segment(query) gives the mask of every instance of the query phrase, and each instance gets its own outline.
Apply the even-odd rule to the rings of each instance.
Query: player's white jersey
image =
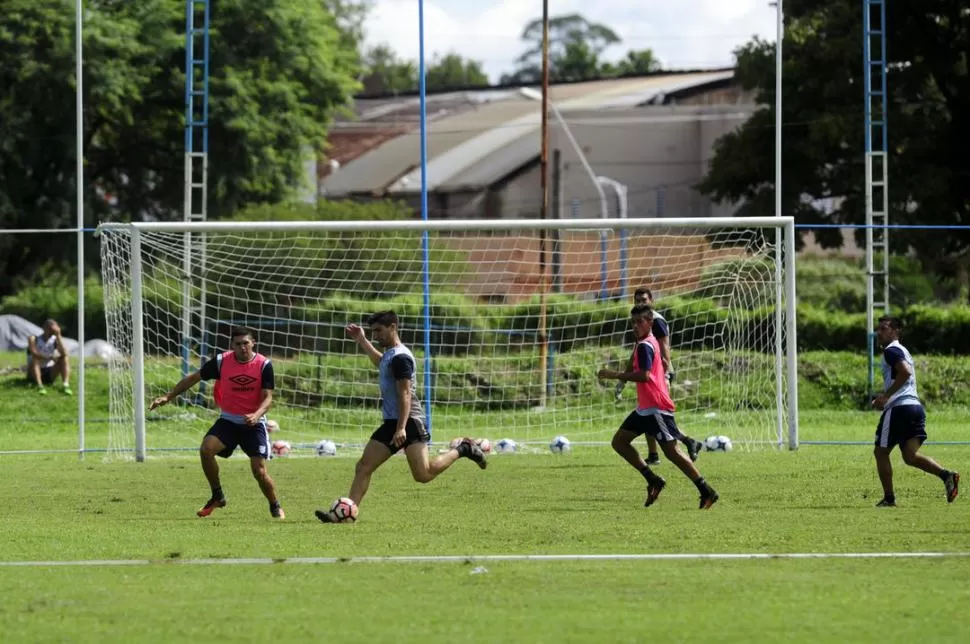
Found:
[[[884,379],[884,390],[888,389],[896,378],[896,365],[903,360],[910,366],[912,373],[903,385],[886,403],[884,409],[888,409],[895,406],[921,404],[918,394],[913,358],[908,350],[896,340],[892,342],[884,348],[881,366]]]
[[[57,352],[57,340],[56,336],[52,334],[48,338],[44,339],[42,335],[35,336],[35,344],[37,352],[47,359],[41,361],[41,368],[52,367],[54,363],[54,357]],[[33,365],[33,356],[28,350],[28,366]]]

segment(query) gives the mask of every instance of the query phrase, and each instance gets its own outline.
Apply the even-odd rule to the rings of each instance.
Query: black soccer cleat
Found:
[[[699,505],[699,509],[703,510],[705,509],[709,509],[720,499],[718,494],[714,489],[710,489],[708,493],[704,494],[700,497]]]
[[[197,511],[197,517],[208,517],[215,509],[225,507],[227,503],[225,497],[211,497],[203,507]]]
[[[655,502],[666,485],[666,481],[661,477],[657,477],[652,481],[648,482],[647,491],[647,496],[643,507],[649,507]]]
[[[482,469],[486,469],[487,465],[487,458],[481,448],[473,438],[463,438],[456,448],[460,457],[468,458],[474,462]]]
[[[704,448],[704,443],[690,438],[687,444],[687,449],[688,455],[691,461],[695,462]]]
[[[893,500],[891,500],[884,498],[878,502],[875,507],[896,507],[896,502]]]
[[[960,476],[958,472],[949,472],[949,473],[944,480],[947,502],[951,503],[958,497],[958,487]]]
[[[328,511],[317,509],[319,510],[315,510],[315,515],[321,522],[326,523],[334,523]]]
[[[645,460],[645,464],[649,466],[655,466],[660,465],[661,462],[658,454],[654,453],[648,455]]]

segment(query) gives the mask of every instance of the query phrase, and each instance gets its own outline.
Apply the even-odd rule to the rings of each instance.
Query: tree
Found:
[[[549,54],[550,78],[555,81],[584,79],[596,77],[599,69],[599,58],[608,47],[620,42],[620,38],[611,28],[599,23],[592,23],[580,14],[569,14],[549,18]],[[539,18],[531,21],[524,28],[521,38],[529,47],[517,60],[519,66],[513,74],[503,76],[503,82],[516,83],[532,83],[541,81],[543,33],[543,21]]]
[[[325,5],[289,0],[225,0],[212,11],[209,131],[209,216],[220,217],[247,204],[280,201],[299,190],[307,151],[322,149],[333,113],[348,103],[357,86],[356,52],[346,48],[346,39]],[[85,175],[87,225],[112,218],[180,218],[183,204],[185,20],[183,0],[146,0],[142,2],[87,0],[84,29]],[[74,9],[62,0],[5,0],[0,17],[0,192],[0,227],[41,228],[72,225],[74,215]],[[0,293],[9,292],[13,276],[27,274],[51,257],[68,256],[74,240],[55,236],[37,244],[0,241]],[[96,195],[113,194],[115,206]]]
[[[888,65],[888,134],[890,223],[904,224],[966,224],[970,219],[970,159],[964,149],[970,138],[970,82],[966,52],[970,15],[964,8],[939,0],[917,3],[887,3]],[[857,5],[839,0],[794,0],[786,6],[787,21],[783,65],[784,127],[782,209],[803,224],[828,223],[863,224],[865,211],[864,177],[863,24]],[[718,140],[709,172],[699,186],[700,191],[721,202],[739,202],[738,215],[772,215],[774,210],[774,45],[756,38],[737,51],[737,79],[746,89],[757,89],[761,108],[742,127]],[[894,231],[889,236],[894,251],[914,250],[929,270],[959,278],[966,297],[970,259],[970,231]],[[842,241],[837,230],[817,229],[815,235],[823,245],[836,248]],[[836,204],[831,212],[817,204],[824,199]],[[861,243],[865,231],[856,232]]]
[[[389,45],[381,44],[371,48],[363,55],[363,64],[366,71],[363,80],[365,94],[381,94],[413,91],[417,89],[418,70],[416,63],[400,59]]]
[[[617,75],[633,75],[646,74],[660,71],[661,67],[661,63],[655,56],[651,49],[644,49],[642,50],[632,50],[628,51],[624,58],[619,61],[616,66]]]
[[[483,86],[488,85],[489,79],[482,69],[481,63],[477,61],[466,59],[455,53],[450,53],[442,57],[435,56],[432,62],[428,67],[426,80],[427,90],[441,90],[455,88]]]

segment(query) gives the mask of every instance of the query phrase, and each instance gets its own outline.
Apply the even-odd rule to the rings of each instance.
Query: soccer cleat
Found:
[[[699,505],[699,509],[709,509],[719,500],[719,496],[717,492],[711,489],[707,494],[701,495]]]
[[[693,439],[689,439],[687,446],[688,456],[692,462],[696,462],[697,459],[700,453],[704,448],[704,443]]]
[[[334,523],[328,511],[322,510],[315,510],[315,515],[321,522],[326,523]]]
[[[649,466],[653,466],[660,465],[660,460],[658,454],[649,454],[645,460],[645,464]]]
[[[958,487],[960,476],[958,472],[950,472],[944,480],[947,502],[951,503],[958,497]]]
[[[281,521],[285,519],[285,513],[281,507],[277,506],[270,508],[270,512],[272,517]]]
[[[225,507],[226,503],[226,498],[217,498],[212,497],[200,510],[197,511],[197,516],[202,517],[208,517],[215,509]]]
[[[61,390],[64,395],[70,396],[74,395],[72,389],[68,386],[64,386]]]
[[[896,504],[894,500],[891,500],[884,498],[877,503],[875,507],[896,507]]]
[[[456,449],[461,457],[465,457],[473,461],[482,469],[486,469],[487,465],[487,460],[485,455],[480,446],[476,442],[474,438],[463,438]]]
[[[48,393],[47,389],[42,386],[38,388],[38,394],[41,395],[47,395]]]
[[[647,497],[644,504],[644,507],[649,507],[655,502],[666,485],[666,481],[661,477],[656,477],[656,479],[648,483],[647,490]]]

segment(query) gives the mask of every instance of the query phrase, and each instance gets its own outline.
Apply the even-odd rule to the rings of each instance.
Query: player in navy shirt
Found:
[[[893,484],[893,471],[890,455],[893,448],[898,445],[905,463],[940,478],[944,482],[947,502],[952,502],[958,495],[959,473],[944,469],[935,460],[919,453],[919,449],[927,437],[925,426],[925,411],[918,396],[913,357],[899,341],[902,325],[898,317],[884,316],[879,319],[876,334],[879,343],[883,348],[882,370],[885,390],[871,402],[875,408],[883,411],[876,430],[874,453],[878,474],[885,494],[876,507],[892,507],[896,505]]]

